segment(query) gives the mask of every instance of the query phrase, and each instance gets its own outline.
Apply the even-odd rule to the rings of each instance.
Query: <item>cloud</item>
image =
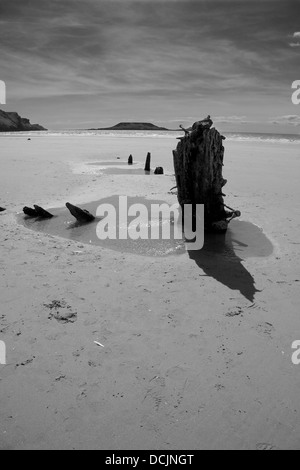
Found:
[[[270,19],[269,32],[261,23],[261,13],[267,9],[263,1],[250,6],[241,2],[235,2],[235,16],[223,16],[227,8],[219,2],[192,2],[188,0],[172,2],[158,1],[154,6],[149,1],[129,2],[85,0],[86,5],[71,0],[46,2],[35,0],[29,1],[25,18],[23,14],[23,2],[16,0],[12,2],[2,0],[0,36],[5,72],[12,70],[13,77],[22,75],[22,86],[17,93],[44,93],[46,97],[52,94],[121,93],[167,93],[205,93],[214,91],[259,90],[264,83],[278,77],[278,70],[287,70],[286,58],[279,49],[276,54],[268,52],[279,47],[272,30],[276,28],[276,17]]]
[[[300,126],[300,116],[298,115],[283,115],[285,116],[280,116],[275,118],[272,122],[272,123],[277,124],[284,124],[288,125],[295,126],[295,127]]]
[[[289,44],[291,48],[292,46],[293,48],[296,47],[300,47],[300,43],[291,43]]]
[[[215,122],[220,123],[244,123],[248,122],[246,116],[216,116],[214,119]]]
[[[25,0],[0,0],[1,79],[7,81],[9,102],[13,99],[16,104],[35,101],[45,113],[53,103],[64,112],[72,114],[77,107],[82,115],[82,121],[87,121],[91,106],[96,106],[100,121],[108,108],[118,120],[122,105],[126,112],[156,116],[159,120],[161,110],[168,110],[169,116],[198,116],[200,108],[207,114],[213,111],[226,122],[237,123],[253,117],[238,116],[246,113],[246,105],[265,110],[265,118],[278,112],[268,109],[282,97],[290,104],[290,96],[286,98],[287,83],[292,83],[297,75],[294,48],[299,40],[290,38],[291,48],[285,43],[289,32],[297,30],[297,16],[293,10],[294,1],[236,0],[196,0],[158,0],[154,2],[145,0],[86,0],[82,2],[71,0],[44,2],[37,0]],[[289,113],[284,110],[278,113]]]
[[[295,32],[293,35],[294,38],[300,38],[300,32]]]

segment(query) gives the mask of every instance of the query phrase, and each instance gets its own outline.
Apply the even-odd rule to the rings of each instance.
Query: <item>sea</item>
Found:
[[[14,132],[0,133],[1,136],[27,137],[64,136],[72,136],[72,135],[85,137],[86,136],[94,136],[132,138],[173,138],[184,134],[180,131],[134,131],[92,130],[50,130],[46,131],[22,132]],[[267,133],[223,132],[224,136],[230,141],[243,141],[279,143],[293,143],[297,144],[300,143],[300,134],[281,134]]]

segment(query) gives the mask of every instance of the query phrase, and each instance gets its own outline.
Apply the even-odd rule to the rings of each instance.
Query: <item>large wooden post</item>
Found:
[[[176,150],[173,151],[174,165],[175,172],[178,191],[178,201],[182,207],[186,204],[204,204],[205,222],[205,230],[225,231],[231,219],[240,215],[239,211],[226,211],[223,197],[225,196],[222,191],[227,181],[223,178],[222,174],[224,154],[223,140],[225,139],[215,128],[211,128],[213,123],[209,116],[207,119],[195,123],[192,127],[191,131],[184,130],[185,136],[180,138]]]

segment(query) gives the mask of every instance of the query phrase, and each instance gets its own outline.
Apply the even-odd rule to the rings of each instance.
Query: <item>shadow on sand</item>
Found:
[[[260,228],[250,222],[240,221],[232,221],[226,234],[206,234],[204,246],[200,251],[189,251],[189,257],[204,271],[207,276],[212,277],[232,290],[238,290],[247,299],[253,303],[255,294],[260,291],[256,289],[254,277],[249,273],[242,263],[243,260],[249,257],[265,257],[270,256],[273,252],[273,246],[269,239],[265,236]]]

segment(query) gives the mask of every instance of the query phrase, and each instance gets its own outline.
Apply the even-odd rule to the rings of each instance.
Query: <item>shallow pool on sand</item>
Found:
[[[117,238],[102,240],[97,235],[97,226],[101,219],[97,218],[91,223],[79,223],[72,216],[65,206],[60,208],[47,209],[55,216],[51,219],[29,218],[23,214],[17,214],[18,222],[32,230],[91,245],[101,246],[115,251],[132,253],[147,256],[164,256],[182,254],[186,252],[184,241],[175,239],[171,224],[171,239],[150,240],[150,227],[149,220],[144,220],[149,232],[149,236],[147,240],[142,239],[134,240],[130,238],[123,240]],[[233,220],[230,224],[226,234],[205,234],[205,241],[204,246],[200,252],[209,256],[212,262],[216,262],[216,256],[230,261],[245,259],[251,257],[269,257],[273,251],[273,245],[258,226],[246,221]],[[80,205],[81,209],[85,209],[93,214],[97,213],[98,207],[102,204],[111,204],[116,210],[116,230],[119,234],[119,196],[111,196],[111,197],[85,204]],[[151,204],[163,204],[165,201],[152,200],[135,197],[128,197],[128,207],[138,203],[146,206],[150,215],[151,212]],[[135,217],[128,217],[129,224]],[[193,252],[193,259],[197,252]]]
[[[74,219],[66,207],[60,208],[47,209],[55,216],[50,219],[29,218],[20,213],[18,216],[18,222],[32,230],[80,242],[85,244],[101,246],[113,250],[123,252],[133,253],[146,256],[165,256],[185,253],[185,246],[183,240],[174,239],[174,232],[171,225],[170,231],[171,235],[170,239],[166,239],[150,240],[150,225],[148,219],[144,221],[144,226],[148,227],[149,237],[147,240],[142,239],[134,240],[130,238],[125,240],[115,239],[110,239],[102,240],[97,235],[97,226],[101,219],[96,217],[95,221],[88,223],[80,223]],[[87,210],[95,215],[99,206],[103,204],[111,204],[116,210],[116,232],[119,233],[119,196],[111,196],[111,197],[85,204],[80,205],[81,208]],[[134,204],[142,204],[146,206],[149,214],[151,213],[151,204],[162,204],[166,201],[151,200],[135,197],[127,197],[128,207]],[[128,224],[136,217],[128,217]]]

